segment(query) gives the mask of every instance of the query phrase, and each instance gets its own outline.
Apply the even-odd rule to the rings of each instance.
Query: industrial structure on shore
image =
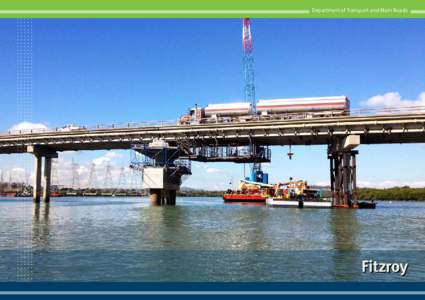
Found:
[[[90,168],[88,176],[82,177],[78,170],[81,166],[73,160],[72,161],[70,170],[65,168],[59,172],[59,169],[64,167],[59,164],[56,159],[53,159],[51,173],[51,197],[72,196],[137,196],[146,195],[146,191],[142,189],[141,173],[131,169],[127,170],[123,167],[116,168],[108,163],[104,166],[98,166],[94,163],[90,163]],[[14,174],[13,169],[6,172],[0,170],[0,196],[15,197],[27,197],[32,195],[33,188],[29,182],[30,174],[23,170],[19,170],[24,174]],[[72,177],[67,180],[63,180],[64,173],[69,173]],[[100,171],[105,175],[100,178],[95,174]],[[112,169],[116,175],[114,179],[112,173]],[[7,179],[3,174],[8,174]]]

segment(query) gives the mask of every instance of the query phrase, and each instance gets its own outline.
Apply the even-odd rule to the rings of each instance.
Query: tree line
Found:
[[[414,188],[407,186],[400,187],[395,187],[383,189],[373,188],[357,188],[357,195],[359,200],[400,200],[421,201],[425,201],[425,188]],[[188,191],[179,191],[177,196],[184,197],[222,197],[225,191],[217,191],[195,190]]]
[[[383,189],[369,188],[359,188],[357,191],[358,199],[365,200],[402,200],[421,201],[425,201],[425,188],[412,188],[408,186],[401,187],[396,187]]]

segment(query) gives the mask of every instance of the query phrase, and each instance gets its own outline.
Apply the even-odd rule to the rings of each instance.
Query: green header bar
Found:
[[[44,18],[48,17],[61,18],[80,17],[91,18],[130,18],[134,17],[153,18],[161,17],[168,18],[206,17],[214,18],[218,17],[233,18],[247,17],[266,18],[279,17],[292,18],[425,18],[425,0],[388,0],[384,1],[380,0],[359,0],[355,1],[351,0],[289,0],[184,0],[57,0],[0,0],[0,17],[15,18],[19,17]]]

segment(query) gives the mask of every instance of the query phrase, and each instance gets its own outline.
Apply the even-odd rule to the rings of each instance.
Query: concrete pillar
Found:
[[[48,202],[50,201],[50,197],[51,179],[51,165],[52,159],[50,156],[46,156],[44,162],[45,162],[44,167],[44,183],[45,181],[43,192],[43,200],[44,202]]]
[[[151,189],[149,190],[150,196],[150,203],[153,205],[160,205],[161,194],[159,189]]]
[[[350,159],[351,153],[349,152],[344,152],[342,156],[343,170],[343,204],[351,207],[351,188],[350,190],[351,182],[351,178],[352,180],[351,173]]]
[[[49,201],[50,197],[51,170],[51,158],[57,158],[58,156],[57,152],[53,149],[47,147],[30,145],[31,146],[27,146],[26,152],[34,154],[35,161],[34,166],[34,173],[33,196],[33,201],[37,203],[40,202],[41,190],[41,176],[42,178],[41,170],[42,158],[45,157],[45,163],[43,176],[45,180],[45,183],[43,193],[43,200],[47,202]]]
[[[352,179],[352,192],[353,196],[352,198],[353,202],[353,206],[358,207],[357,189],[356,168],[357,170],[356,162],[356,158],[355,154],[352,154],[351,159],[352,173],[351,171]]]
[[[151,204],[156,205],[176,205],[176,192],[179,188],[181,183],[181,178],[182,174],[179,173],[174,169],[170,167],[148,167],[144,169],[143,187],[149,189],[149,191]]]
[[[168,191],[168,195],[167,204],[170,205],[175,205],[176,203],[176,190],[170,190]]]
[[[33,194],[33,202],[37,202],[36,203],[40,202],[41,184],[41,170],[42,156],[38,155],[35,155],[34,158],[35,158],[34,169],[34,175]]]
[[[176,203],[176,190],[162,189],[151,189],[149,190],[150,196],[150,203],[153,205],[175,205]]]

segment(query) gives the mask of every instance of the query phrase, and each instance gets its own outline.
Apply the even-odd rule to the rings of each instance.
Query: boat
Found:
[[[23,192],[18,192],[16,195],[16,197],[31,197],[32,195],[32,193],[28,191],[21,191]]]
[[[1,193],[1,196],[8,197],[17,197],[18,192],[17,194],[17,192],[10,191],[12,192],[5,192]]]
[[[137,191],[128,191],[127,194],[127,196],[134,197],[138,196],[142,196],[142,193]]]
[[[277,184],[275,188],[275,195],[266,199],[266,204],[270,206],[292,207],[301,208],[332,208],[332,203],[331,199],[323,197],[323,193],[321,189],[314,189],[309,187],[306,182],[302,180],[293,181],[291,177],[289,182]]]
[[[113,193],[113,196],[119,197],[123,197],[127,196],[127,193],[125,192],[117,192]]]
[[[304,180],[293,181],[291,177],[288,183],[279,183],[275,189],[275,195],[267,198],[266,204],[270,206],[290,207],[303,208],[347,208],[370,209],[376,208],[376,202],[360,201],[351,206],[342,204],[333,204],[332,198],[323,197],[323,190],[310,188]]]
[[[361,209],[375,209],[376,207],[376,203],[372,201],[372,202],[363,201],[359,201],[357,204],[358,208]]]
[[[268,197],[268,195],[254,194],[231,193],[230,193],[223,194],[223,198],[225,202],[260,202],[264,203]]]
[[[332,201],[322,200],[313,201],[309,200],[293,200],[281,199],[269,197],[266,201],[266,204],[270,206],[292,207],[299,208],[332,208]]]
[[[85,193],[84,191],[82,195],[85,196],[98,196],[98,194],[95,190],[94,192],[86,191]]]
[[[272,195],[273,185],[254,181],[246,180],[240,180],[239,189],[235,191],[229,189],[223,196],[224,202],[235,202],[256,203],[265,203],[267,198]]]

